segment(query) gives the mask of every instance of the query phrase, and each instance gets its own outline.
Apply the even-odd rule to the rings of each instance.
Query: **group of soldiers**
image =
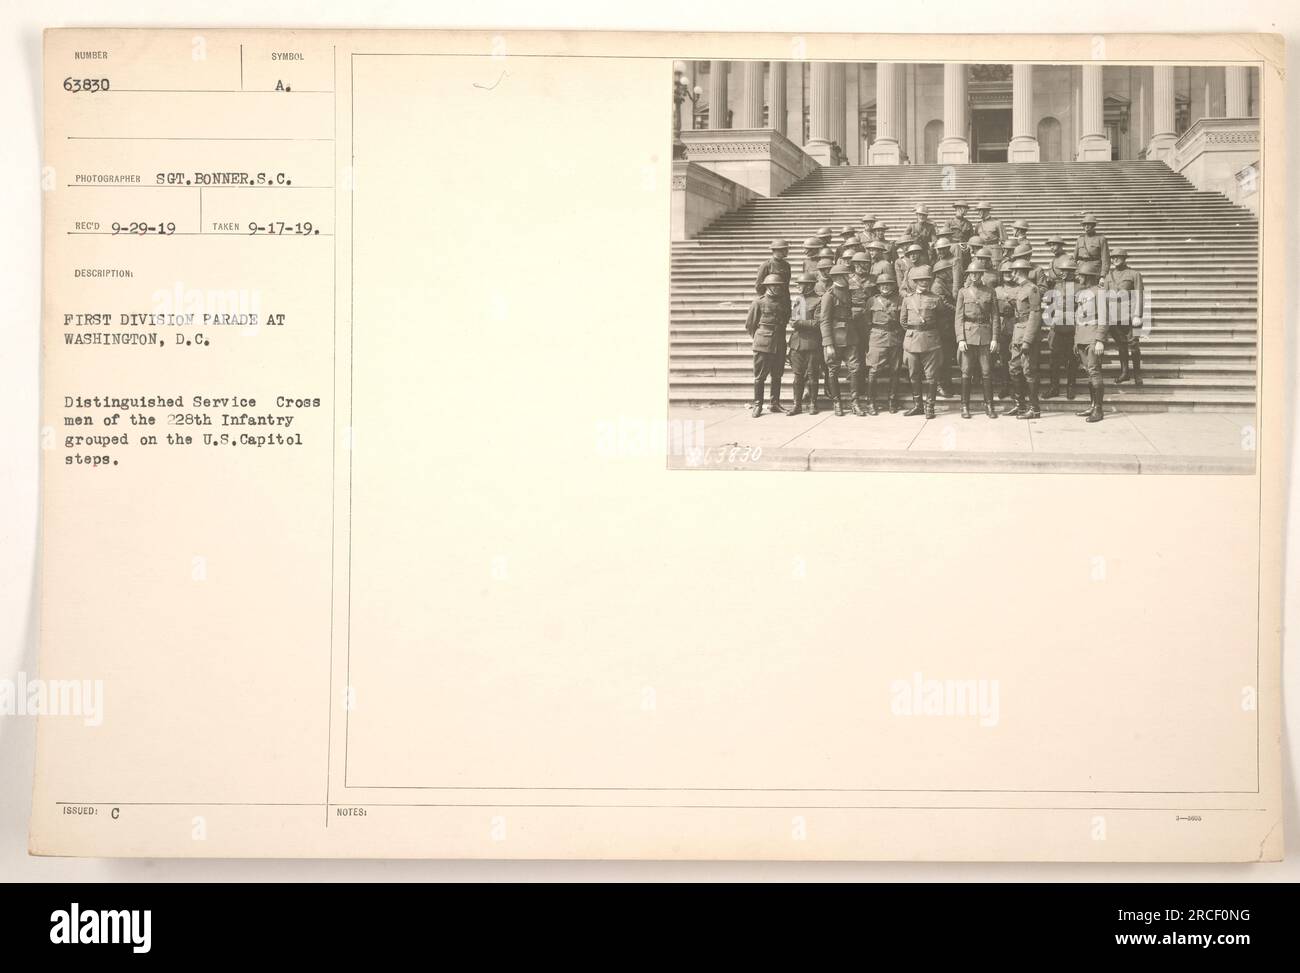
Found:
[[[994,219],[988,202],[976,203],[977,221],[967,220],[968,204],[959,201],[942,227],[930,222],[927,206],[915,206],[915,218],[898,241],[887,240],[887,225],[872,215],[863,216],[862,228],[844,227],[837,242],[830,227],[805,240],[802,272],[794,279],[785,240],[772,241],[772,256],[760,266],[745,327],[752,339],[754,376],[753,417],[762,415],[765,387],[770,383],[769,411],[801,415],[807,391],[809,412],[818,412],[818,384],[823,378],[836,416],[844,415],[840,383],[841,366],[847,371],[854,415],[878,415],[877,386],[888,382],[888,411],[899,411],[898,384],[905,360],[913,406],[903,414],[935,417],[936,396],[956,396],[952,373],[960,372],[961,418],[971,418],[971,390],[977,371],[981,380],[984,412],[992,420],[999,415],[994,403],[995,379],[1010,406],[1001,413],[1028,420],[1041,417],[1038,378],[1041,339],[1046,338],[1050,382],[1041,399],[1061,395],[1060,376],[1064,372],[1066,397],[1074,400],[1077,375],[1087,375],[1090,407],[1075,414],[1095,423],[1105,414],[1102,362],[1107,340],[1114,341],[1122,367],[1115,381],[1142,385],[1140,341],[1144,306],[1142,276],[1128,265],[1124,248],[1111,249],[1091,212],[1081,215],[1082,230],[1071,251],[1060,237],[1049,238],[1050,265],[1035,266],[1027,221]],[[780,403],[780,387],[787,364],[793,372],[793,406],[787,411]]]

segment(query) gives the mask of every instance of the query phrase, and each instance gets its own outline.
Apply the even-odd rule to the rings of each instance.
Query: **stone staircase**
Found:
[[[1216,193],[1200,191],[1160,162],[1119,162],[877,167],[845,166],[818,170],[777,197],[757,199],[713,224],[695,240],[673,243],[671,267],[670,401],[681,404],[739,404],[752,398],[752,359],[744,322],[756,272],[775,236],[787,239],[796,275],[803,256],[802,241],[821,227],[859,226],[862,215],[871,212],[888,224],[888,239],[898,240],[918,203],[928,204],[932,222],[941,225],[952,213],[952,201],[988,201],[995,218],[1028,220],[1036,265],[1047,263],[1046,239],[1057,234],[1073,246],[1083,211],[1093,212],[1111,245],[1129,250],[1129,264],[1144,275],[1152,332],[1142,343],[1144,387],[1113,384],[1119,357],[1107,348],[1107,405],[1123,411],[1247,411],[1255,409],[1258,263],[1258,227],[1254,215]],[[1056,398],[1042,403],[1045,409],[1075,408],[1075,403]]]

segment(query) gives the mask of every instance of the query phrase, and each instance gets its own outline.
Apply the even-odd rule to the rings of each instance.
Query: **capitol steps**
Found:
[[[1113,348],[1107,353],[1108,403],[1129,411],[1195,410],[1250,410],[1255,407],[1258,269],[1258,228],[1255,216],[1218,194],[1200,191],[1159,162],[975,164],[965,166],[841,167],[820,169],[776,198],[756,200],[713,224],[695,240],[673,244],[670,304],[670,398],[675,404],[744,403],[752,396],[751,348],[743,327],[758,265],[767,257],[770,240],[780,235],[791,244],[790,259],[796,270],[801,266],[803,240],[821,227],[859,226],[868,212],[887,223],[889,239],[898,240],[919,202],[930,206],[931,221],[941,225],[952,212],[952,201],[989,202],[994,216],[1004,221],[1027,219],[1037,265],[1047,262],[1045,239],[1055,235],[1072,242],[1079,232],[1079,214],[1091,211],[1113,247],[1124,246],[1145,280],[1151,331],[1143,340],[1144,387],[1112,384],[1119,367]],[[1067,408],[1064,399],[1045,403],[1046,408]]]

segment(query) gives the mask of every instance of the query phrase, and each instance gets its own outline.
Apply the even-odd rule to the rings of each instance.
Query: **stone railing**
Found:
[[[816,169],[819,165],[795,143],[771,129],[684,130],[680,135],[686,147],[686,160],[704,167],[763,196],[775,196]]]
[[[681,160],[672,162],[671,203],[671,240],[691,240],[702,230],[721,216],[742,206],[756,195],[753,191],[695,162]]]
[[[1199,189],[1218,192],[1239,204],[1258,211],[1258,184],[1260,176],[1257,164],[1260,157],[1259,120],[1255,118],[1202,118],[1197,121],[1177,140],[1165,161],[1174,170],[1183,175]]]

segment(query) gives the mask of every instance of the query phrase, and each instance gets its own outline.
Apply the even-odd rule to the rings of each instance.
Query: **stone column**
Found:
[[[860,89],[859,78],[860,66],[855,63],[843,64],[845,101],[844,106],[844,140],[841,144],[850,165],[862,164],[862,141],[860,131]]]
[[[1153,112],[1153,126],[1152,135],[1147,147],[1147,158],[1167,161],[1177,139],[1175,119],[1175,68],[1171,66],[1152,66]]]
[[[822,165],[829,165],[831,160],[832,116],[832,64],[825,62],[814,62],[810,68],[809,113],[809,140],[805,147],[806,153]]]
[[[1012,138],[1008,147],[1008,161],[1014,163],[1035,163],[1040,161],[1040,149],[1036,135],[1036,123],[1033,113],[1033,66],[1029,64],[1014,64],[1012,74]]]
[[[837,143],[842,151],[845,147],[846,137],[845,114],[846,95],[845,88],[845,72],[843,63],[832,63],[830,67],[830,137],[833,142]]]
[[[741,98],[735,127],[741,129],[758,129],[763,127],[764,88],[764,61],[744,61],[740,63],[742,71],[742,83]]]
[[[1082,126],[1079,140],[1077,157],[1079,161],[1109,161],[1111,157],[1111,145],[1104,126],[1103,83],[1103,66],[1090,64],[1081,66],[1081,92],[1080,97]]]
[[[878,62],[876,66],[876,138],[871,146],[869,164],[874,165],[899,165],[901,160],[898,108],[902,65]]]
[[[944,65],[943,112],[944,135],[937,148],[937,161],[941,164],[962,164],[970,162],[970,150],[967,138],[967,65],[949,63]]]
[[[713,129],[727,129],[728,91],[728,79],[727,75],[729,62],[720,60],[711,60],[708,94],[708,128]]]
[[[768,127],[783,135],[787,135],[786,122],[786,66],[784,62],[771,61],[768,70],[770,93],[768,103]]]
[[[1240,118],[1249,117],[1249,91],[1250,85],[1249,68],[1243,67],[1225,67],[1225,113],[1228,118]]]

